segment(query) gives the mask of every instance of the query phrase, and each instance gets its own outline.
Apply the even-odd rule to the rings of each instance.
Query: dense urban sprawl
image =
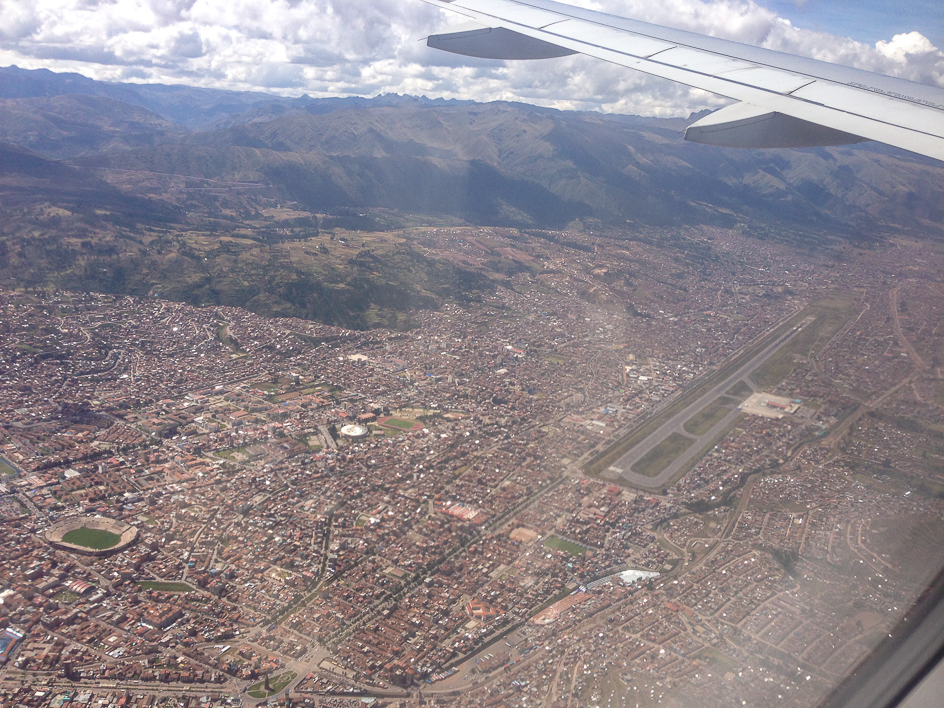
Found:
[[[509,230],[442,228],[412,231],[413,247],[470,269],[496,256],[518,265],[479,299],[412,313],[413,329],[352,331],[297,319],[264,318],[235,307],[195,307],[162,299],[45,291],[0,291],[0,661],[0,706],[290,705],[611,706],[809,705],[823,696],[891,629],[941,564],[944,432],[944,261],[937,247],[907,241],[864,252],[845,246],[811,254],[710,228],[667,239],[624,240],[573,231],[540,241]],[[758,388],[803,404],[784,417],[745,414],[681,476],[662,488],[636,488],[588,470],[588,463],[774,327],[796,315],[813,324],[754,375]],[[135,542],[119,550],[71,548],[51,539],[56,527],[98,516],[137,528]]]

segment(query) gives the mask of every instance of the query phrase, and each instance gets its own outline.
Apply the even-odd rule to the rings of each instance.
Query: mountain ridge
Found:
[[[191,303],[243,306],[265,315],[293,315],[356,328],[410,328],[415,311],[485,296],[492,289],[541,277],[548,242],[558,254],[590,265],[597,248],[622,248],[632,241],[679,244],[696,260],[704,256],[697,234],[727,229],[801,250],[841,249],[840,240],[874,249],[901,235],[923,239],[944,238],[944,171],[939,165],[884,146],[798,150],[732,150],[685,143],[681,131],[687,121],[560,111],[504,102],[481,104],[391,96],[369,99],[282,100],[176,87],[150,87],[151,95],[170,95],[161,115],[144,105],[140,87],[100,84],[78,77],[78,92],[0,99],[0,280],[15,286],[160,296]],[[72,80],[40,75],[34,94],[73,90]],[[486,246],[477,236],[481,228],[525,249]],[[190,110],[199,130],[177,125],[168,111]],[[614,275],[644,302],[646,288],[632,285],[633,274]]]
[[[373,208],[456,217],[478,224],[558,229],[576,218],[595,218],[609,224],[748,226],[761,232],[829,231],[862,242],[906,230],[921,235],[944,235],[944,172],[939,165],[878,145],[800,150],[734,150],[684,143],[681,131],[687,121],[560,111],[504,102],[484,104],[395,96],[373,98],[301,99],[177,86],[108,84],[79,76],[0,68],[0,95],[33,96],[0,99],[0,140],[26,147],[50,158],[69,159],[72,167],[92,173],[160,174],[235,182],[251,182],[312,211]],[[160,94],[165,115],[187,106],[200,114],[201,130],[186,129],[144,105]]]
[[[171,84],[102,82],[74,73],[53,72],[47,69],[27,70],[14,65],[0,68],[0,99],[50,98],[65,95],[84,95],[105,97],[154,112],[169,121],[191,130],[224,128],[242,122],[255,122],[285,115],[305,113],[317,114],[351,108],[362,108],[368,105],[398,105],[405,102],[426,105],[439,105],[470,103],[462,100],[382,94],[372,98],[356,97],[313,98],[306,95],[299,97],[286,97],[258,91],[239,91]]]

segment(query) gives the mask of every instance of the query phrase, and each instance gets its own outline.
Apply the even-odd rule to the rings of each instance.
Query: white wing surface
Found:
[[[542,59],[580,53],[715,93],[739,101],[709,115],[688,127],[685,138],[694,142],[735,147],[802,147],[843,144],[875,140],[944,161],[944,89],[842,66],[588,10],[548,0],[424,0],[465,16],[475,23],[451,33],[429,36],[427,45],[464,55],[500,59]]]

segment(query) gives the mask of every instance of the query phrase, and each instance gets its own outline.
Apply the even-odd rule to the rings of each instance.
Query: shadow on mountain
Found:
[[[0,143],[0,205],[3,209],[31,207],[42,201],[83,216],[86,223],[106,222],[127,227],[142,223],[165,224],[180,220],[180,210],[166,202],[130,194],[107,183],[85,169],[49,159],[16,145]]]

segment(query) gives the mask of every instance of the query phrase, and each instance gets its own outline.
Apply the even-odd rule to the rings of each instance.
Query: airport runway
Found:
[[[610,467],[605,470],[601,476],[641,488],[656,489],[665,485],[669,479],[701,453],[702,449],[736,419],[743,412],[736,407],[702,436],[693,435],[684,430],[684,424],[700,411],[739,382],[747,384],[754,392],[759,391],[750,379],[750,374],[786,343],[806,327],[813,320],[805,320],[801,324],[765,347],[733,374],[711,388],[620,458]],[[669,437],[674,432],[692,440],[691,444],[656,476],[651,477],[633,472],[631,467],[650,451]]]

